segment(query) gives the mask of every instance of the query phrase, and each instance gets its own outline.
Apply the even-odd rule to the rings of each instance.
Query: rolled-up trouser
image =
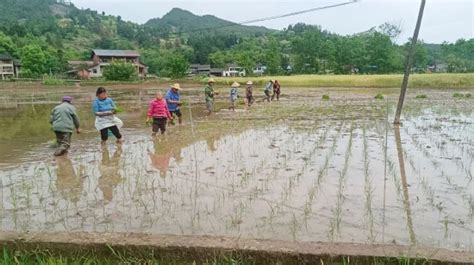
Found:
[[[206,108],[209,112],[213,112],[214,111],[213,100],[206,100]]]
[[[61,155],[65,153],[69,148],[71,143],[71,139],[72,133],[68,132],[63,132],[55,131],[57,143],[57,150],[55,151],[55,155]]]

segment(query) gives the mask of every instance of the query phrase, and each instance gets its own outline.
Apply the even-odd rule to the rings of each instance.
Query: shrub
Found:
[[[106,80],[113,81],[130,81],[134,80],[137,76],[137,70],[135,66],[133,64],[119,61],[113,61],[105,70],[103,74]]]
[[[379,93],[373,98],[381,100],[385,98],[384,97],[381,93]]]
[[[43,80],[43,84],[46,85],[54,86],[57,85],[66,85],[66,81],[62,79],[59,79],[53,76],[45,76]]]

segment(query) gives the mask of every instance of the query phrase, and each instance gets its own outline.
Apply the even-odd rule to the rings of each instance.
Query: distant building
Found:
[[[130,50],[107,50],[95,49],[92,51],[91,58],[94,65],[87,69],[90,70],[90,77],[102,77],[105,69],[109,66],[111,62],[115,60],[119,60],[133,64],[137,69],[137,73],[139,77],[146,77],[147,66],[139,61],[140,55],[138,51]]]
[[[204,75],[208,76],[209,75],[211,71],[211,67],[210,65],[192,64],[191,64],[188,72],[192,75]]]
[[[258,64],[254,69],[253,67],[253,71],[252,71],[254,75],[257,75],[262,76],[265,72],[267,69],[268,68],[264,65],[262,65]]]
[[[94,62],[92,61],[68,61],[68,66],[69,70],[65,74],[70,78],[84,79],[88,79],[92,76],[91,75],[92,70],[88,69],[94,66]]]
[[[246,73],[244,68],[239,66],[236,64],[227,64],[223,73],[223,76],[229,77],[240,76],[246,76]]]
[[[0,54],[0,75],[2,80],[9,79],[9,78],[18,77],[20,68],[21,66],[20,62],[12,57],[11,55],[6,53],[7,54]]]
[[[444,63],[438,63],[430,66],[428,66],[429,71],[434,72],[439,72],[443,73],[448,72],[448,64]]]
[[[210,75],[213,76],[219,77],[223,76],[224,70],[223,68],[211,68],[210,71]]]

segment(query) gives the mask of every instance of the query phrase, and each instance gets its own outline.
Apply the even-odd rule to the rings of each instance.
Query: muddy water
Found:
[[[1,136],[0,211],[1,231],[45,231],[140,232],[156,234],[212,235],[306,241],[379,243],[431,246],[474,251],[473,199],[474,117],[472,100],[452,100],[442,91],[433,91],[429,100],[408,99],[403,124],[400,128],[392,126],[395,96],[385,101],[374,101],[371,95],[348,96],[346,92],[335,95],[331,102],[321,101],[319,91],[308,91],[304,98],[294,93],[273,104],[258,104],[250,110],[231,113],[223,110],[210,118],[202,117],[202,106],[192,102],[193,107],[183,109],[186,120],[183,126],[170,127],[167,136],[152,139],[143,123],[147,100],[132,102],[126,98],[117,98],[126,111],[120,115],[125,123],[125,142],[121,147],[111,143],[101,148],[98,135],[93,129],[89,106],[85,101],[78,104],[84,123],[84,134],[74,137],[72,150],[67,157],[53,158],[48,143],[53,137],[46,123],[50,105],[36,104],[2,113],[0,121],[5,129]],[[195,115],[192,124],[189,115]]]

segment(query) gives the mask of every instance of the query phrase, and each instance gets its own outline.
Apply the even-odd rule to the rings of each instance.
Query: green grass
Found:
[[[23,265],[80,265],[84,264],[97,265],[134,264],[173,265],[189,265],[193,264],[214,265],[240,265],[255,264],[253,263],[243,262],[235,258],[222,256],[216,256],[211,259],[196,263],[193,261],[179,261],[183,258],[176,255],[176,258],[171,257],[162,259],[154,257],[151,251],[149,256],[139,255],[126,255],[110,248],[110,255],[104,256],[100,256],[96,254],[81,255],[79,254],[57,255],[45,250],[23,251],[13,251],[3,248],[3,250],[0,254],[0,265],[8,265],[12,264]]]
[[[67,84],[66,80],[62,79],[60,79],[50,76],[48,76],[44,78],[43,83],[44,85],[51,86],[61,85],[65,85]]]
[[[330,99],[329,95],[325,95],[327,94],[323,95],[322,94],[322,99],[325,100],[329,100]]]
[[[94,253],[86,254],[76,254],[72,251],[68,252],[67,256],[52,253],[47,250],[17,250],[13,251],[5,248],[0,252],[0,265],[14,264],[21,265],[74,265],[85,264],[96,265],[129,264],[150,264],[159,265],[163,264],[180,265],[202,264],[207,265],[243,265],[260,263],[265,264],[300,264],[302,260],[296,259],[295,260],[275,257],[269,259],[265,259],[260,262],[250,261],[255,259],[251,257],[246,258],[236,258],[217,253],[215,253],[213,258],[196,261],[190,261],[181,256],[177,253],[173,255],[169,254],[165,259],[156,258],[157,254],[150,251],[148,256],[144,255],[127,255],[109,247],[109,252],[107,256],[100,256]],[[429,264],[429,260],[425,258],[411,258],[406,256],[394,257],[327,257],[318,259],[318,263],[324,260],[324,264],[332,264],[349,265],[364,264],[383,265],[387,264],[394,265],[416,265]],[[306,264],[312,264],[312,261],[306,261]]]
[[[419,94],[421,95],[416,95],[415,98],[418,99],[425,99],[429,97],[425,94]]]
[[[403,77],[401,74],[387,74],[385,75],[304,75],[282,76],[250,77],[220,77],[216,78],[218,84],[225,85],[229,85],[234,81],[244,83],[249,80],[253,81],[256,87],[263,87],[265,83],[272,79],[278,80],[282,86],[282,88],[287,87],[367,87],[371,88],[380,87],[400,87]],[[474,73],[442,73],[438,74],[411,74],[409,81],[409,88],[474,88]]]

